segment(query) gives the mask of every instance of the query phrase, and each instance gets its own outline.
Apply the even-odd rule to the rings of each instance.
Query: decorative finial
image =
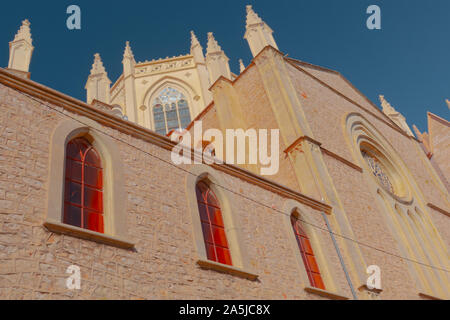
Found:
[[[194,32],[195,31],[190,31],[191,36],[191,40],[192,46],[199,44],[199,42]]]
[[[14,41],[25,40],[32,44],[32,42],[30,26],[31,25],[28,19],[24,19],[26,20],[22,21],[22,24],[20,28],[15,36]]]
[[[21,22],[23,23],[14,37],[14,40],[9,43],[10,50],[9,57],[8,67],[9,69],[22,71],[28,73],[34,47],[33,47],[30,27],[30,23],[27,19]]]
[[[124,57],[127,58],[133,58],[134,60],[134,56],[132,50],[130,46],[130,42],[128,41],[126,41],[126,44],[124,53]]]
[[[385,96],[383,95],[379,95],[379,97],[383,110],[384,113],[388,115],[390,114],[397,113],[397,112],[385,98]]]
[[[387,116],[410,136],[414,136],[408,125],[406,121],[406,118],[399,112],[385,99],[384,95],[380,95],[379,98],[383,109],[383,113]]]
[[[94,56],[94,62],[92,66],[91,73],[91,75],[102,74],[106,74],[106,70],[105,69],[99,53],[95,53]]]
[[[248,42],[253,56],[256,57],[265,47],[270,46],[278,50],[278,47],[273,36],[273,30],[257,15],[250,4],[245,8],[247,8],[246,27],[246,31],[244,37]]]
[[[253,25],[254,24],[258,24],[263,22],[261,18],[259,17],[257,13],[255,13],[251,5],[247,5],[246,7],[247,13],[247,26]]]
[[[207,53],[219,52],[222,50],[220,46],[219,46],[217,41],[216,41],[212,32],[208,32],[208,40],[207,49]]]

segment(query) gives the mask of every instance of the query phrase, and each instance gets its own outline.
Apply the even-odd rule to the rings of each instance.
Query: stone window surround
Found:
[[[350,299],[340,292],[334,281],[337,277],[334,270],[331,266],[331,262],[326,253],[322,250],[317,234],[314,229],[310,224],[304,223],[302,225],[309,238],[313,250],[326,288],[326,290],[311,287],[306,270],[292,226],[291,219],[291,215],[296,211],[301,219],[308,222],[308,220],[302,209],[302,208],[306,207],[295,200],[289,199],[285,201],[282,209],[283,213],[282,218],[284,222],[289,243],[291,243],[292,252],[298,265],[299,277],[302,283],[304,283],[304,290],[309,293],[335,300],[346,300]]]
[[[128,240],[128,231],[126,223],[126,203],[122,196],[126,195],[123,187],[124,177],[120,154],[115,141],[111,138],[101,133],[102,127],[96,122],[84,117],[80,117],[80,122],[70,119],[60,122],[53,132],[50,143],[48,201],[47,214],[44,225],[50,232],[65,234],[122,248],[129,249],[134,248],[134,243]],[[99,153],[104,167],[104,213],[105,233],[103,234],[80,228],[62,223],[62,219],[64,207],[64,189],[66,149],[68,142],[77,137],[87,137]]]
[[[258,280],[258,276],[251,268],[242,239],[244,239],[238,226],[240,225],[238,216],[235,213],[237,209],[232,207],[236,203],[233,199],[234,195],[220,186],[228,187],[225,181],[220,177],[220,173],[208,166],[203,164],[190,166],[190,173],[186,177],[186,194],[188,202],[188,208],[191,214],[193,233],[193,239],[197,255],[197,264],[203,269],[207,269],[229,274],[239,277],[254,281]],[[233,266],[230,266],[208,260],[204,240],[197,200],[196,191],[196,184],[201,181],[208,181],[211,189],[216,195],[220,201],[227,239],[229,243]]]

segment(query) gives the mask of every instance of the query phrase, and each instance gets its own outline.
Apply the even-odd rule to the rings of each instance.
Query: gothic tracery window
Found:
[[[186,97],[179,91],[171,87],[167,87],[157,96],[153,102],[153,114],[155,129],[156,132],[162,135],[166,135],[173,130],[178,129],[185,129],[190,124],[191,120],[189,106]]]
[[[369,153],[365,151],[362,151],[363,158],[364,158],[371,170],[373,174],[378,180],[381,184],[383,186],[389,191],[394,194],[394,188],[392,183],[383,165],[379,160],[379,159]]]
[[[64,208],[63,223],[101,233],[104,233],[103,204],[103,171],[100,156],[93,146],[85,138],[77,138],[68,143],[66,151],[66,162]]]

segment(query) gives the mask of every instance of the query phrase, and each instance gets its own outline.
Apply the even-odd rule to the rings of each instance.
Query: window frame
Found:
[[[298,210],[294,210],[291,214],[291,219],[292,231],[296,239],[305,270],[310,283],[312,287],[323,290],[326,290],[325,282],[322,275],[320,266],[317,258],[309,235],[302,222],[302,218]],[[315,272],[310,264],[310,260],[306,257],[311,256],[315,265],[317,266],[318,272]],[[302,243],[302,239],[308,242],[311,252],[312,253],[308,254],[307,250]],[[319,278],[322,283],[323,287],[320,287],[313,276],[313,274],[318,274]],[[299,232],[298,228],[300,228],[302,232]]]
[[[235,203],[234,195],[226,189],[232,190],[221,177],[221,173],[216,171],[208,165],[198,164],[190,167],[190,173],[186,175],[186,194],[188,205],[188,209],[191,213],[192,233],[195,251],[197,255],[195,258],[197,264],[202,268],[230,274],[253,281],[257,281],[258,277],[250,263],[245,248],[244,237],[237,226],[241,225],[239,218],[234,207]],[[225,230],[230,250],[233,266],[223,264],[208,260],[206,251],[197,199],[196,191],[195,187],[199,181],[208,181],[211,188],[220,202],[222,214],[225,226]],[[224,186],[226,188],[220,188],[216,185]]]
[[[128,240],[128,230],[126,220],[126,202],[121,199],[125,193],[124,186],[124,176],[120,153],[114,140],[106,135],[102,134],[103,127],[93,120],[83,117],[79,117],[80,121],[69,119],[60,122],[54,130],[50,142],[50,153],[48,165],[49,178],[48,176],[47,215],[43,224],[49,231],[61,234],[67,234],[77,237],[128,249],[134,248],[134,243]],[[104,212],[104,234],[63,223],[64,203],[64,194],[66,159],[67,144],[72,140],[79,137],[86,137],[98,153],[101,159],[103,168]]]
[[[291,250],[297,264],[299,273],[299,278],[306,292],[328,297],[332,299],[348,299],[335,280],[342,276],[338,273],[337,269],[333,267],[333,263],[326,247],[320,246],[322,237],[327,237],[328,233],[321,232],[317,233],[309,216],[309,215],[316,214],[320,215],[320,213],[308,207],[293,199],[286,199],[283,205],[283,218],[286,231],[287,240],[290,244]],[[322,279],[326,289],[324,290],[317,288],[311,286],[307,272],[299,248],[293,229],[291,221],[291,216],[295,211],[305,223],[302,224],[303,228],[309,237],[311,246],[321,273]],[[337,252],[333,251],[333,254]]]
[[[208,181],[201,180],[197,183],[196,188],[197,202],[199,207],[199,211],[202,227],[206,252],[208,260],[228,265],[233,266],[233,262],[224,220],[223,217],[220,201],[212,189]],[[214,227],[222,231],[224,239],[221,239],[222,243],[218,244],[215,238],[215,233],[213,230]],[[220,215],[220,220],[219,224],[214,224],[211,220],[211,215],[210,208],[214,209],[216,215]],[[222,262],[217,251],[218,247],[224,249],[227,254],[223,258],[230,261],[228,264],[227,261]],[[200,207],[202,204],[205,208],[205,212],[208,220],[206,221],[202,219],[202,213]],[[209,244],[214,250],[214,257],[209,255],[207,248]],[[215,203],[208,202],[208,199],[211,194]],[[207,234],[205,234],[205,225],[207,228]],[[205,190],[201,190],[202,184]],[[207,238],[209,233],[210,241]],[[225,244],[222,244],[224,240]]]
[[[153,125],[153,130],[156,132],[161,131],[156,128],[155,112],[155,108],[158,104],[160,106],[162,111],[157,114],[162,114],[164,123],[165,135],[169,134],[173,130],[180,129],[186,129],[182,127],[182,118],[180,114],[180,103],[182,101],[184,101],[186,106],[181,109],[182,110],[187,110],[189,114],[189,123],[192,122],[192,116],[190,99],[186,96],[185,92],[177,87],[172,85],[167,85],[158,90],[153,94],[149,102],[151,113],[150,111]],[[161,100],[159,104],[157,101],[163,93],[165,91],[169,89],[174,90],[180,94],[181,98],[173,102],[169,101],[164,104]],[[176,119],[178,123],[179,128],[169,129],[168,113],[172,111],[172,109],[169,111],[166,110],[166,106],[172,107],[173,103],[175,105],[175,109],[177,118]]]
[[[80,228],[85,229],[104,234],[104,201],[103,197],[104,193],[103,186],[104,179],[103,174],[102,160],[100,154],[87,138],[84,135],[73,139],[69,141],[66,147],[65,179],[64,192],[64,208],[62,220],[63,223],[78,226],[67,222],[67,220],[74,217],[70,214],[71,208],[76,208],[80,209]],[[95,209],[86,205],[86,190],[90,190],[96,192],[99,196],[99,207]],[[83,143],[86,148],[83,152],[83,156],[78,159],[69,156],[68,152],[70,144],[79,149]],[[73,202],[68,193],[73,189],[67,190],[67,187],[73,184],[79,186],[80,190],[79,203]],[[88,225],[85,225],[85,216],[92,214],[97,215],[98,220],[96,224],[97,228],[93,228]],[[97,177],[95,186],[88,183],[89,175],[86,171],[87,167],[95,170]],[[95,164],[87,162],[87,158],[90,153],[93,153],[97,159],[98,163]],[[71,173],[68,177],[69,172],[73,173],[72,169],[76,167],[77,163],[80,171],[80,177],[74,177]],[[92,221],[89,217],[87,221]],[[68,167],[70,162],[70,169]]]

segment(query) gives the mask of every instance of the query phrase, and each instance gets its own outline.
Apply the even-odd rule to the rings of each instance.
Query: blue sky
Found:
[[[394,107],[405,115],[409,124],[417,124],[422,131],[427,130],[426,111],[430,111],[449,120],[449,111],[444,100],[450,96],[450,0],[397,0],[393,1],[359,0],[269,0],[245,1],[240,0],[144,1],[128,0],[124,6],[115,1],[77,1],[47,0],[35,1],[23,0],[19,1],[3,1],[0,19],[0,66],[6,67],[8,62],[8,42],[12,40],[22,20],[26,18],[30,19],[35,49],[31,65],[32,79],[84,101],[85,97],[84,86],[92,64],[94,52],[100,53],[110,78],[114,82],[123,70],[121,64],[125,41],[130,40],[137,61],[189,53],[190,43],[189,31],[194,29],[204,48],[206,47],[206,34],[211,30],[230,59],[231,70],[238,73],[238,59],[242,58],[246,65],[251,61],[251,54],[243,35],[245,31],[245,4],[252,4],[255,10],[272,28],[280,50],[291,57],[339,71],[370,99],[379,106],[378,95],[383,93]],[[66,8],[72,4],[80,5],[82,13],[82,31],[71,31],[66,28]],[[372,4],[380,5],[382,15],[382,30],[367,30],[366,25],[366,8]]]

